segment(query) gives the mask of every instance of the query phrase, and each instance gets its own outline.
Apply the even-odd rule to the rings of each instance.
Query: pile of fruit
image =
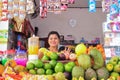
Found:
[[[107,62],[106,67],[110,74],[110,79],[115,80],[120,80],[120,75],[119,77],[120,71],[120,58],[118,56],[114,56]]]
[[[1,65],[0,66],[0,72],[2,76],[1,78],[0,76],[0,80],[11,80],[9,79],[16,80],[120,80],[119,76],[120,72],[120,61],[119,57],[116,56],[111,58],[106,65],[105,61],[106,57],[105,58],[104,48],[100,45],[95,46],[97,47],[93,47],[91,46],[87,48],[83,43],[79,44],[74,48],[75,53],[71,52],[70,53],[62,51],[59,53],[51,52],[45,48],[41,48],[40,47],[39,52],[44,54],[40,55],[39,54],[40,59],[32,61],[28,61],[25,67],[20,65],[17,65],[15,61],[16,60],[8,60],[5,64],[5,66]]]

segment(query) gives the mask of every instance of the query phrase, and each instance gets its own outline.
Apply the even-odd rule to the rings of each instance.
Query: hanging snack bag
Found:
[[[89,12],[96,12],[96,1],[94,0],[89,0]]]
[[[8,13],[7,17],[10,19],[14,18],[13,17],[14,12],[13,7],[13,2],[12,1],[8,1]]]
[[[13,9],[15,10],[19,9],[19,1],[18,0],[14,0],[13,5]]]
[[[118,4],[111,4],[110,7],[110,11],[111,17],[112,15],[114,19],[118,17],[119,11],[119,9]]]
[[[19,10],[25,10],[26,2],[25,0],[21,0],[23,1],[19,1]]]
[[[13,3],[12,2],[8,2],[8,8],[6,9],[10,10],[8,11],[13,10]]]
[[[7,10],[7,7],[8,3],[7,2],[3,2],[2,5],[2,10]]]
[[[26,14],[25,10],[19,10],[19,18],[21,19],[25,19],[26,15]]]
[[[20,0],[19,3],[19,18],[21,19],[25,19],[26,15],[26,7],[25,9],[26,1],[24,0]]]
[[[34,12],[34,5],[33,0],[27,0],[27,4],[26,8],[27,14],[35,13]]]
[[[9,1],[7,0],[2,0],[3,3],[7,3]]]
[[[7,17],[8,19],[12,19],[13,17],[13,11],[8,11]]]
[[[8,12],[7,7],[8,3],[7,0],[3,0],[2,3],[2,15],[1,20],[4,21],[8,20],[7,15]]]
[[[105,12],[109,12],[110,0],[102,0],[102,11]]]

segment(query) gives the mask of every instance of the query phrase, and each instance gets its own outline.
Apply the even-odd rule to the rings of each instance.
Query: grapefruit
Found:
[[[86,53],[87,49],[87,47],[82,43],[78,44],[75,48],[75,52],[77,55],[78,56],[84,53]]]

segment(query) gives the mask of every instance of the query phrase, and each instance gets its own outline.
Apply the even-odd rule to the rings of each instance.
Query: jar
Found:
[[[14,59],[15,54],[15,50],[11,50],[13,49],[9,50],[8,50],[3,53],[2,63],[4,66],[6,62],[11,59]]]
[[[38,58],[38,53],[40,46],[39,37],[33,35],[32,37],[28,38],[28,59],[29,61],[33,60],[37,60]]]
[[[24,50],[18,50],[16,53],[15,57],[14,58],[15,62],[16,60],[17,65],[19,65],[26,66],[27,60],[27,52]]]

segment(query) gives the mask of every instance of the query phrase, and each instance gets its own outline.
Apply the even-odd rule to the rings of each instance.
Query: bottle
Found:
[[[15,62],[16,60],[17,65],[19,65],[26,66],[27,60],[27,52],[24,50],[17,50],[16,54],[14,58]]]
[[[40,45],[39,39],[40,38],[34,35],[32,37],[28,38],[28,60],[34,60],[38,59],[38,53]]]
[[[2,64],[3,65],[5,65],[6,62],[11,59],[14,59],[15,54],[15,50],[11,49],[12,50],[8,50],[3,53]]]

